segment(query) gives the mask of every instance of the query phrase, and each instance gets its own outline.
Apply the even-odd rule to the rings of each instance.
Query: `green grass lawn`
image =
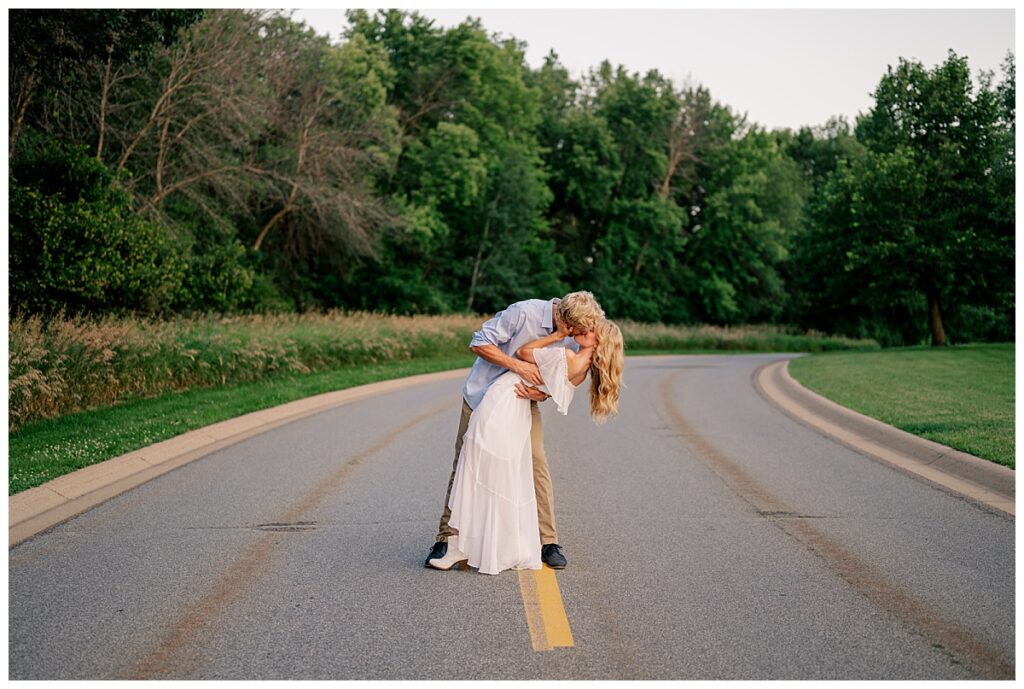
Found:
[[[155,398],[131,400],[120,404],[29,424],[9,434],[9,496],[78,469],[220,421],[314,395],[384,380],[471,366],[476,356],[468,354],[460,356],[369,365],[308,374],[284,376],[259,382],[165,394]]]
[[[1015,469],[1014,407],[1015,383],[1014,369],[1015,351],[1013,343],[963,345],[944,348],[910,347],[868,352],[827,352],[793,359],[789,365],[790,374],[804,386],[844,406],[914,434]]]

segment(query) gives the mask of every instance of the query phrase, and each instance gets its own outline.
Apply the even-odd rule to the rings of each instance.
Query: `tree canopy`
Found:
[[[272,10],[12,10],[9,117],[12,311],[179,313],[341,308],[409,313],[492,312],[514,300],[586,288],[596,294],[612,317],[664,322],[779,323],[902,344],[1013,338],[1014,58],[1008,54],[1000,78],[983,72],[975,85],[966,58],[953,53],[933,68],[902,58],[879,79],[871,109],[852,122],[836,117],[816,128],[767,130],[718,100],[701,84],[677,84],[656,70],[641,74],[605,61],[575,79],[552,52],[537,69],[525,63],[523,43],[491,34],[477,19],[447,29],[414,12],[353,10],[337,43]]]

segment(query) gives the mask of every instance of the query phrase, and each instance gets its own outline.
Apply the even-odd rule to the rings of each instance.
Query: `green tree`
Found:
[[[682,105],[671,83],[655,70],[643,75],[629,73],[621,66],[614,68],[606,62],[590,73],[586,88],[592,95],[594,114],[605,122],[614,142],[618,163],[602,236],[595,242],[594,267],[596,290],[611,313],[643,320],[659,320],[672,296],[668,284],[681,243],[680,230],[684,217],[672,199],[662,191],[662,182],[668,175],[670,127]]]
[[[864,145],[858,141],[850,125],[843,116],[831,117],[824,125],[817,127],[803,126],[795,133],[787,129],[779,130],[775,132],[783,152],[797,163],[813,193],[821,189],[831,173],[835,170],[840,161],[864,156]]]
[[[553,239],[565,262],[564,281],[576,288],[600,289],[593,271],[598,242],[606,233],[620,171],[619,150],[606,120],[593,111],[592,103],[585,96],[579,83],[571,79],[553,52],[547,56],[543,65],[529,74],[529,83],[540,93],[540,120],[537,133],[553,199],[548,214]]]
[[[535,132],[539,121],[538,91],[526,83],[522,46],[516,42],[491,40],[476,19],[442,30],[417,13],[353,11],[350,15],[349,41],[359,36],[386,49],[395,76],[387,100],[397,108],[402,150],[392,171],[380,183],[379,189],[401,210],[405,222],[394,225],[382,240],[377,260],[362,260],[352,281],[382,297],[386,308],[403,308],[425,296],[421,308],[448,310],[495,310],[514,300],[563,287],[558,278],[562,265],[549,236],[544,213],[551,199]],[[387,291],[371,284],[388,285]]]
[[[113,84],[129,72],[146,64],[158,45],[168,46],[174,43],[180,30],[201,18],[203,10],[101,10],[88,9],[66,10],[13,10],[9,10],[10,50],[9,157],[15,154],[20,131],[27,124],[71,142],[95,146],[97,159],[102,155],[109,94]]]
[[[602,146],[567,147],[569,128],[553,146],[561,153],[550,157],[570,181],[580,169],[591,179],[602,180],[601,168],[612,164],[609,184],[571,206],[561,206],[562,225],[575,230],[592,245],[592,288],[615,314],[642,320],[737,322],[778,317],[785,302],[785,289],[777,268],[786,258],[789,239],[801,226],[805,186],[796,165],[785,155],[774,137],[747,125],[698,86],[680,90],[658,73],[631,74],[606,63],[590,74],[579,102],[583,109],[592,108],[590,132],[606,132],[615,155],[601,155]]]
[[[823,266],[833,264],[831,238],[819,231],[825,185],[839,166],[864,157],[866,153],[863,145],[856,138],[848,122],[843,117],[833,117],[821,127],[803,127],[795,133],[787,129],[775,132],[783,152],[794,161],[802,173],[806,195],[803,220],[789,239],[789,258],[778,267],[787,293],[785,308],[780,320],[801,326],[830,331],[837,327],[852,328],[851,314],[835,308],[832,292],[824,288],[834,282],[835,273],[824,271]]]
[[[371,45],[360,35],[338,46],[330,45],[325,38],[281,16],[268,18],[260,39],[265,65],[262,72],[270,86],[271,104],[269,128],[259,146],[257,168],[266,181],[259,230],[251,241],[257,252],[272,233],[283,233],[282,239],[271,245],[301,257],[326,246],[341,257],[372,252],[377,228],[388,215],[373,193],[374,176],[391,165],[398,151],[396,115],[385,99],[393,75],[382,47]]]
[[[858,121],[856,132],[869,154],[837,170],[826,191],[822,214],[833,257],[819,271],[837,275],[830,298],[861,311],[863,317],[889,314],[888,321],[922,313],[933,346],[947,343],[947,315],[980,306],[1012,314],[1013,226],[1013,217],[1005,198],[1012,198],[1012,110],[1008,110],[1004,90],[993,89],[988,76],[975,93],[966,59],[951,52],[945,62],[930,70],[917,62],[902,60],[883,77],[875,92],[875,106]],[[916,329],[897,326],[910,339]],[[1012,59],[1006,76],[1012,80]],[[894,303],[903,307],[893,314]]]
[[[747,128],[744,121],[734,119],[726,112],[719,115],[725,128],[718,133],[718,145],[709,148],[704,158],[706,167],[693,197],[691,235],[684,252],[681,290],[691,304],[691,314],[699,320],[720,323],[735,323],[778,320],[785,306],[787,295],[780,269],[789,256],[789,247],[802,228],[806,187],[797,165],[783,153],[775,137],[756,127]]]

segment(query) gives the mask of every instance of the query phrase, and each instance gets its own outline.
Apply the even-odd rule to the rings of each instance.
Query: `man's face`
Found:
[[[573,337],[581,334],[585,334],[587,330],[579,326],[575,326],[562,319],[561,315],[557,309],[553,309],[553,313],[556,323],[564,323],[567,330],[568,330],[569,336]]]

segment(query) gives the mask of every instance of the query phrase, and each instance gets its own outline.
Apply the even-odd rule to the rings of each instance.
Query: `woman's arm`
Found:
[[[533,354],[533,350],[539,348],[543,348],[561,341],[567,336],[567,333],[557,330],[547,336],[532,341],[525,344],[516,351],[516,357],[525,361],[536,364]]]

